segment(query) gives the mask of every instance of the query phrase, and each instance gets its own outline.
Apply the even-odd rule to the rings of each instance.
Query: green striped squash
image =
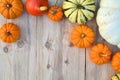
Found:
[[[63,3],[63,7],[65,16],[72,22],[75,23],[82,24],[89,20],[90,20],[94,17],[95,9],[96,8],[94,0],[65,0]]]
[[[120,80],[120,74],[115,74],[112,78],[111,80]]]

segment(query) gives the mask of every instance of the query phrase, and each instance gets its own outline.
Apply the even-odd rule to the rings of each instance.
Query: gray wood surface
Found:
[[[10,22],[12,22],[20,26],[22,33],[20,39],[20,40],[15,43],[10,44],[6,44],[0,41],[0,80],[110,80],[110,77],[115,73],[112,67],[111,66],[110,62],[104,65],[100,66],[98,66],[92,63],[89,58],[89,49],[91,48],[85,49],[79,49],[71,45],[69,38],[72,28],[77,25],[72,23],[65,18],[62,21],[58,22],[52,22],[47,16],[47,14],[43,16],[39,17],[32,16],[27,13],[24,9],[24,13],[18,18],[14,20],[8,20],[4,19],[0,14],[0,26],[5,23]],[[99,43],[97,42],[102,42],[108,45],[112,49],[113,53],[120,50],[115,46],[113,46],[109,44],[105,41],[101,40],[102,39],[99,34],[98,29],[95,19],[95,18],[91,21],[88,21],[87,24],[92,27],[94,31],[96,34],[96,38],[94,44]],[[97,8],[98,10],[99,6],[99,0],[95,0]],[[51,5],[55,4],[55,0],[49,0],[50,4]],[[62,5],[63,0],[59,0],[59,5]],[[9,52],[4,52],[5,47],[7,47],[8,51]],[[24,4],[26,1],[24,0]]]

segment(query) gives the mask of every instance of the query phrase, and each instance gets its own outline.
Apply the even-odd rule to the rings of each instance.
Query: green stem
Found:
[[[9,36],[12,34],[9,32],[7,32],[6,35]]]
[[[58,11],[54,10],[49,11],[53,14],[57,14],[55,13]]]

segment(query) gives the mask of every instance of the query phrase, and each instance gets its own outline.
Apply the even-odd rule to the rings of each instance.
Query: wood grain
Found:
[[[98,66],[92,63],[89,58],[89,52],[90,48],[86,49],[79,49],[75,47],[71,44],[70,39],[69,39],[72,28],[79,24],[74,24],[64,17],[63,21],[57,22],[53,22],[48,18],[46,13],[44,16],[38,17],[32,16],[27,13],[24,9],[24,13],[18,18],[14,20],[7,20],[0,15],[0,26],[5,23],[12,22],[16,24],[20,27],[22,33],[20,39],[15,43],[10,44],[6,44],[1,41],[0,42],[0,80],[110,80],[110,77],[115,73],[109,62],[109,63],[102,66]],[[120,50],[117,47],[109,44],[105,41],[103,41],[99,34],[98,29],[95,18],[91,21],[88,21],[87,24],[92,27],[95,33],[96,33],[96,37],[95,41],[93,45],[99,42],[105,43],[106,44],[112,49],[113,53]],[[100,0],[95,0],[97,8],[96,12],[96,14],[99,7],[99,4]],[[50,5],[54,5],[55,4],[55,0],[49,0]],[[62,5],[63,1],[64,0],[59,0],[58,5]],[[5,53],[4,49],[6,49],[7,47],[7,51]],[[25,4],[26,0],[24,0]]]

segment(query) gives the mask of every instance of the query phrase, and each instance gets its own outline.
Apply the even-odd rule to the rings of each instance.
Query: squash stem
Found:
[[[58,11],[54,10],[49,11],[52,13],[50,14],[56,14],[56,12]]]
[[[7,6],[7,8],[13,7],[12,6],[12,5],[8,3],[6,6]]]
[[[85,38],[86,35],[84,33],[80,35],[82,36],[80,37]]]
[[[40,11],[45,11],[49,8],[46,6],[41,6],[40,9]]]
[[[12,34],[10,32],[6,32],[6,35],[9,36]]]
[[[79,5],[78,3],[77,8],[85,10],[84,9],[86,8],[80,4]]]
[[[102,53],[100,53],[100,57],[105,57],[110,56],[110,54]]]

